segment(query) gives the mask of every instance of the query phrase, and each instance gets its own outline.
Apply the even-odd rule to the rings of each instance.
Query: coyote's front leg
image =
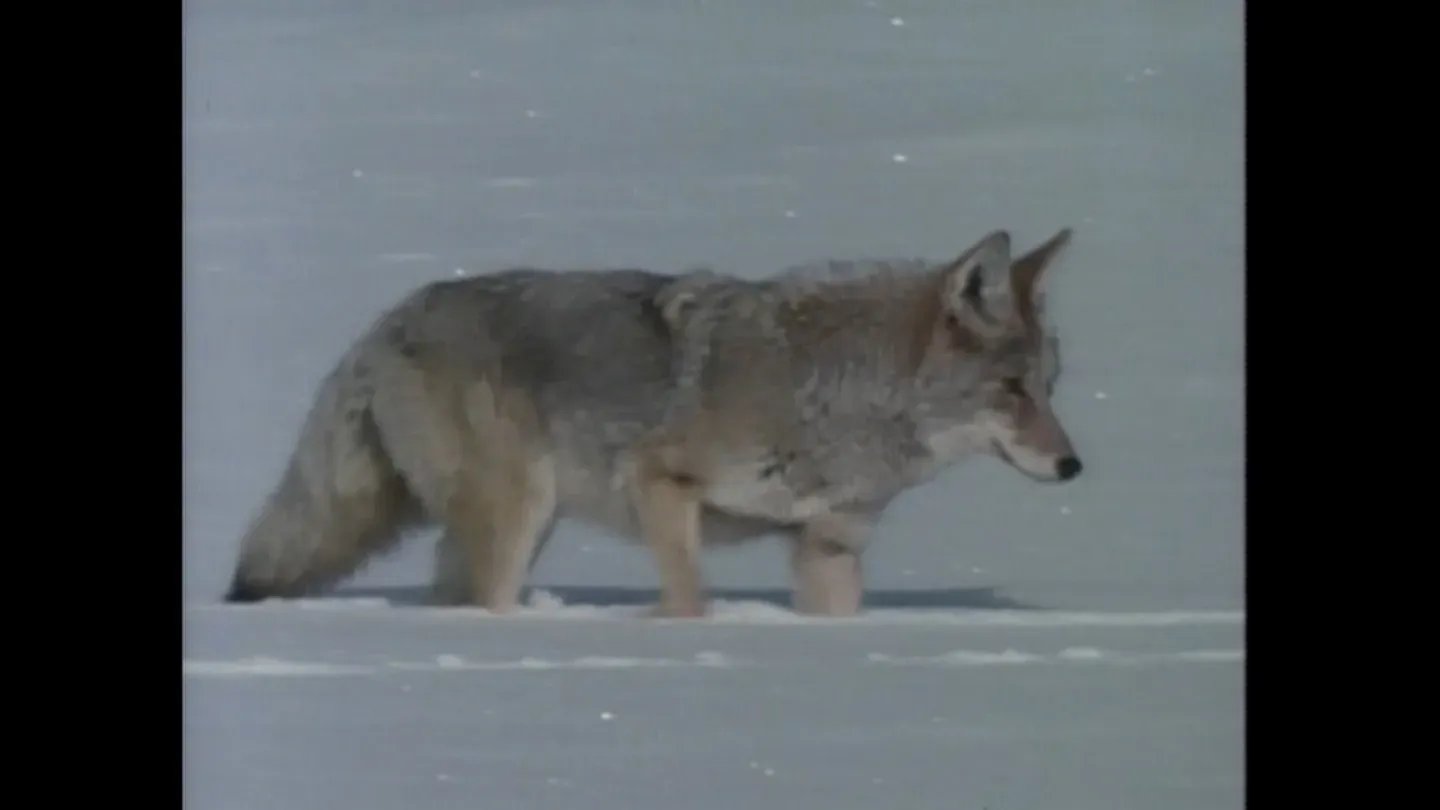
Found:
[[[848,617],[859,613],[863,597],[861,551],[873,528],[873,522],[867,518],[832,513],[815,518],[806,524],[794,541],[791,560],[793,581],[792,604],[797,613],[817,616]]]
[[[700,488],[694,480],[674,472],[661,463],[657,455],[642,448],[637,454],[630,481],[631,496],[642,537],[655,559],[661,580],[661,596],[659,604],[649,612],[655,618],[700,618],[706,614],[706,601],[699,563],[701,548],[700,519],[701,503]]]

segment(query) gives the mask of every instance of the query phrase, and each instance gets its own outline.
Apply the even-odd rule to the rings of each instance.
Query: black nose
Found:
[[[1076,457],[1064,457],[1058,461],[1056,465],[1056,469],[1058,478],[1063,481],[1068,481],[1076,477],[1081,473],[1083,466],[1080,460]]]

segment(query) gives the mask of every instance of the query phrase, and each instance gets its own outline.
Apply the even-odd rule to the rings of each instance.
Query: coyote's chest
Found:
[[[710,506],[732,514],[784,523],[802,523],[831,512],[880,507],[905,490],[922,483],[945,468],[984,448],[987,440],[983,423],[951,424],[903,437],[889,436],[862,442],[863,434],[847,441],[809,447],[806,451],[733,461],[707,476],[704,498]]]
[[[830,512],[873,509],[887,502],[907,486],[908,477],[903,469],[871,459],[856,463],[834,463],[837,459],[793,454],[788,456],[728,466],[707,478],[704,499],[714,508],[741,516],[785,523],[803,523]]]
[[[779,523],[800,523],[831,511],[841,493],[827,491],[823,488],[804,491],[789,480],[770,462],[759,461],[724,468],[710,477],[706,484],[704,499],[711,507],[740,516],[770,520]]]

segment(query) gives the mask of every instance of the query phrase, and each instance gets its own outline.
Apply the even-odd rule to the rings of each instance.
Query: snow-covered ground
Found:
[[[431,0],[410,4],[329,0],[187,0],[185,7],[185,752],[187,805],[196,808],[620,808],[867,807],[1056,810],[1243,806],[1243,4],[1162,0],[869,0]],[[218,607],[241,529],[277,476],[320,375],[381,309],[424,280],[521,264],[678,268],[705,262],[752,275],[820,257],[950,256],[997,226],[1027,245],[1069,224],[1077,238],[1050,297],[1066,360],[1056,405],[1087,462],[1083,478],[1063,487],[1036,486],[996,461],[978,460],[897,502],[867,562],[870,612],[852,621],[801,621],[785,610],[785,554],[773,543],[711,554],[706,571],[720,601],[708,624],[641,622],[633,614],[656,594],[653,565],[641,550],[574,527],[562,529],[538,569],[532,608],[514,618],[416,606],[430,563],[428,537],[364,573],[331,599],[247,608]]]

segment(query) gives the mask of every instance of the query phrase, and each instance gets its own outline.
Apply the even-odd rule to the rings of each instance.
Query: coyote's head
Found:
[[[1078,476],[1083,466],[1050,402],[1061,371],[1057,338],[1046,329],[1043,292],[1047,271],[1058,262],[1071,238],[1068,227],[1025,255],[1011,261],[1010,236],[1004,231],[991,232],[953,262],[940,268],[939,305],[922,338],[925,344],[921,371],[933,384],[934,406],[964,420],[964,425],[950,430],[950,440],[995,455],[1034,479],[1045,481],[1068,481]]]

